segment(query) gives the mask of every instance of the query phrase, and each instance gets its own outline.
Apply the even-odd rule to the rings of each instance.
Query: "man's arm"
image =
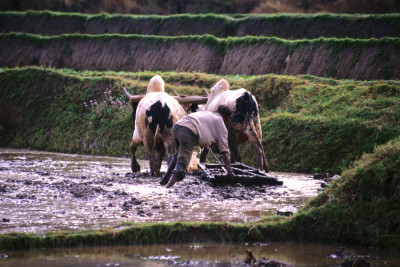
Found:
[[[230,154],[229,152],[223,152],[222,154],[222,158],[226,167],[228,174],[229,177],[233,177],[236,175],[233,172],[231,167]]]

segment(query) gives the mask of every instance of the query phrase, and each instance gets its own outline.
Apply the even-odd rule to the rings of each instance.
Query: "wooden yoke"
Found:
[[[190,96],[180,95],[174,95],[176,96],[172,96],[181,104],[204,104],[207,102],[208,98],[208,96]],[[143,95],[132,95],[128,93],[125,87],[123,88],[125,96],[129,99],[129,102],[133,103],[137,103],[145,96]],[[176,94],[176,91],[174,89],[175,94]]]

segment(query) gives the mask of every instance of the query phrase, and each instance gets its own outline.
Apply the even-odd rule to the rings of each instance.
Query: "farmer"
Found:
[[[173,136],[178,153],[175,153],[169,163],[168,169],[160,182],[161,186],[166,184],[167,188],[172,187],[177,181],[181,181],[185,176],[186,170],[191,158],[195,146],[207,147],[208,146],[217,147],[222,156],[224,162],[229,176],[233,177],[235,176],[231,169],[230,154],[228,144],[228,132],[225,123],[229,120],[231,113],[228,107],[223,105],[218,108],[217,112],[201,111],[189,114],[180,119],[173,127]],[[169,179],[172,173],[172,177]]]

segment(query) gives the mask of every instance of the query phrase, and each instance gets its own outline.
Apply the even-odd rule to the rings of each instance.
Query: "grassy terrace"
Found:
[[[84,102],[94,101],[103,102],[105,90],[111,90],[114,98],[124,102],[122,89],[125,85],[132,94],[143,94],[150,78],[156,74],[160,74],[166,82],[166,90],[172,95],[173,88],[186,95],[202,94],[220,79],[225,77],[233,89],[246,88],[256,96],[260,106],[263,131],[263,144],[272,170],[281,171],[315,172],[320,171],[339,173],[352,162],[366,152],[370,153],[376,145],[381,145],[400,135],[400,81],[365,81],[339,80],[306,76],[263,75],[259,76],[221,76],[198,73],[152,72],[131,73],[127,72],[96,72],[84,71],[80,72],[64,69],[47,69],[35,67],[27,68],[5,69],[0,73],[1,93],[1,119],[0,132],[2,146],[25,147],[44,150],[103,155],[129,156],[128,144],[133,129],[130,117],[131,109],[128,105],[113,105],[107,102],[95,107],[85,107]],[[248,164],[254,164],[250,147],[245,152]]]
[[[64,13],[48,11],[28,11],[26,12],[0,12],[0,29],[4,32],[16,31],[38,33],[48,35],[79,32],[92,34],[103,33],[137,34],[156,35],[174,35],[209,34],[221,37],[250,35],[259,36],[274,36],[284,38],[316,38],[320,36],[339,37],[367,38],[376,37],[400,37],[400,14],[368,15],[351,15],[317,14],[312,15],[296,14],[250,15],[243,15],[236,17],[227,15],[207,14],[200,15],[186,14],[164,16],[156,15],[122,15],[105,13],[92,15],[77,13]],[[33,27],[33,25],[41,25],[41,27]],[[321,28],[321,22],[326,26]],[[60,27],[51,27],[54,25],[60,25]]]
[[[160,70],[164,71],[177,70],[196,71],[209,73],[230,74],[242,74],[251,75],[273,73],[303,74],[308,73],[319,76],[357,79],[361,80],[392,79],[399,77],[400,70],[397,63],[400,58],[400,38],[387,37],[379,39],[326,38],[290,40],[273,37],[238,37],[220,38],[210,35],[166,36],[127,34],[100,34],[96,35],[82,34],[67,34],[48,36],[20,33],[0,34],[0,67],[35,65],[80,69],[117,70],[137,71],[142,70]],[[160,53],[164,56],[158,57]]]
[[[229,242],[282,241],[323,242],[382,247],[399,247],[400,223],[400,175],[400,81],[367,81],[339,80],[309,76],[262,75],[258,76],[219,76],[200,73],[150,72],[75,71],[67,69],[50,69],[36,67],[1,69],[0,74],[0,134],[1,146],[101,155],[128,156],[129,152],[128,146],[133,128],[130,116],[131,108],[125,104],[114,104],[104,98],[104,91],[110,91],[115,100],[125,101],[121,88],[125,85],[132,94],[144,94],[149,79],[156,74],[160,74],[166,82],[166,90],[171,94],[174,89],[183,94],[201,94],[221,78],[225,78],[233,89],[245,87],[255,95],[259,103],[263,130],[263,143],[272,171],[299,171],[306,172],[321,171],[342,174],[333,184],[310,202],[292,218],[273,217],[246,224],[214,223],[177,223],[127,224],[125,229],[114,228],[73,232],[54,232],[43,234],[16,233],[0,235],[0,249],[58,247],[92,245],[143,244],[192,242]],[[245,153],[249,164],[254,164],[252,152],[248,149]],[[100,104],[91,106],[89,100],[97,100]]]
[[[174,89],[185,95],[201,95],[223,77],[228,81],[232,89],[245,88],[254,94],[259,104],[263,136],[262,142],[271,170],[297,172],[327,172],[341,176],[291,218],[271,217],[244,224],[218,223],[182,223],[126,224],[114,228],[69,232],[51,232],[43,234],[16,233],[0,235],[0,250],[12,249],[96,245],[147,244],[163,243],[287,241],[336,243],[354,245],[400,248],[400,87],[398,63],[400,58],[400,14],[373,15],[295,14],[251,15],[184,14],[171,16],[64,13],[45,11],[0,12],[0,98],[0,146],[96,155],[129,156],[129,143],[133,129],[130,106],[126,104],[122,89],[125,85],[132,94],[144,94],[149,80],[158,73],[166,81],[166,90],[171,96]],[[206,53],[205,65],[217,65],[208,71],[197,72],[199,67],[179,68],[190,72],[158,71],[114,71],[74,70],[64,68],[122,70],[140,60],[144,62],[138,69],[161,69],[147,65],[152,59],[138,59],[147,52],[161,49],[168,66],[180,51],[191,62],[197,62]],[[258,73],[244,71],[251,67],[260,68],[269,64],[278,70],[266,69],[262,73],[287,73],[285,60],[288,54],[299,69],[306,69],[311,65],[328,65],[329,70],[319,76],[336,77],[339,71],[365,73],[371,70],[379,74],[379,80],[368,75],[357,80],[325,78],[308,75],[219,75],[203,73]],[[246,164],[256,165],[250,145],[243,151]],[[237,69],[221,71],[223,62],[230,66],[238,65]],[[144,148],[138,151],[138,157],[145,158]],[[312,62],[316,55],[322,55],[320,61]],[[163,59],[155,56],[158,68]],[[124,58],[128,63],[116,65]],[[39,61],[50,57],[50,63]],[[77,65],[84,60],[91,64]],[[34,67],[9,67],[29,65]]]
[[[378,39],[374,38],[365,39],[343,38],[329,38],[321,37],[314,39],[307,39],[291,40],[274,37],[258,37],[254,36],[238,37],[219,38],[212,35],[197,35],[175,36],[142,35],[134,34],[99,34],[95,35],[89,34],[66,34],[47,36],[25,33],[5,33],[0,35],[0,39],[11,38],[15,38],[25,42],[42,45],[52,41],[77,41],[82,40],[86,41],[93,40],[103,41],[113,39],[127,40],[150,41],[156,43],[163,43],[168,44],[175,41],[183,41],[197,42],[206,44],[220,52],[226,52],[226,50],[234,46],[245,45],[250,45],[255,46],[263,44],[275,44],[289,49],[300,48],[306,45],[321,45],[326,47],[335,48],[336,52],[348,48],[358,49],[391,44],[397,49],[400,49],[400,38],[388,37]]]

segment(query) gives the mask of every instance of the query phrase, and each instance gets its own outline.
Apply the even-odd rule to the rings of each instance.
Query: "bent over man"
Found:
[[[221,154],[229,176],[234,176],[231,168],[230,155],[228,144],[228,131],[225,125],[231,114],[230,109],[226,106],[220,106],[216,112],[202,111],[196,112],[185,116],[175,123],[173,127],[173,136],[178,153],[175,153],[169,163],[168,169],[161,181],[160,184],[164,185],[167,184],[166,187],[172,187],[177,181],[181,181],[185,176],[186,170],[191,158],[195,146],[207,147],[208,146],[217,147]],[[169,179],[171,175],[172,172],[172,177]]]

